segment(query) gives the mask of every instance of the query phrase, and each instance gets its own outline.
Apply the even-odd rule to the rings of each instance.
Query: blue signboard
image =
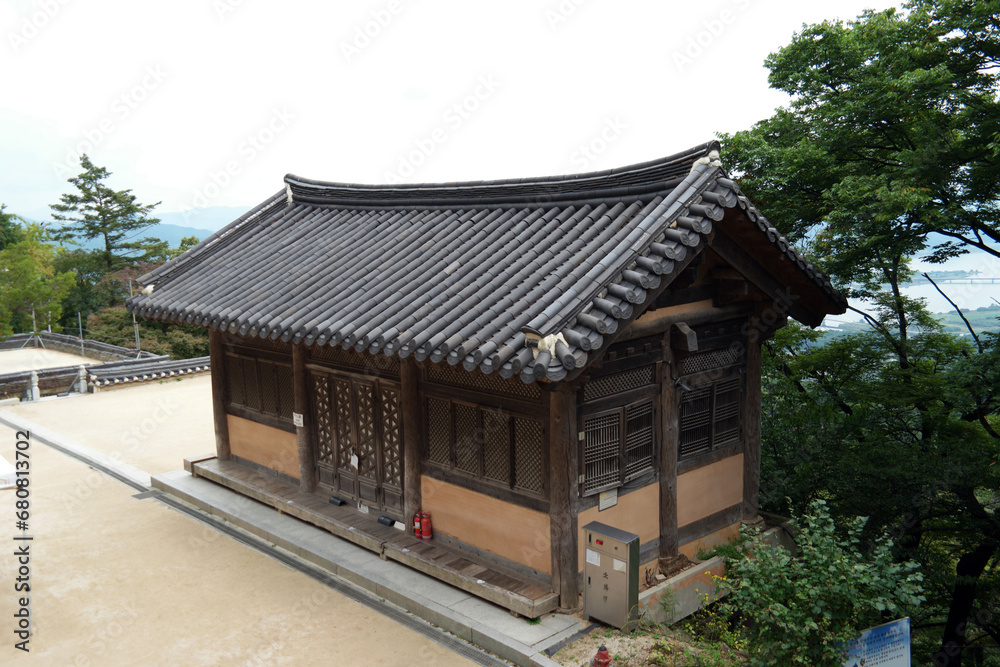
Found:
[[[863,631],[861,637],[851,645],[848,655],[844,663],[844,667],[911,667],[910,632],[910,618],[904,618]]]

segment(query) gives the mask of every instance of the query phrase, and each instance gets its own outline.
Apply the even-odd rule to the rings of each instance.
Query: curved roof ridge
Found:
[[[720,148],[719,142],[713,140],[667,157],[608,170],[563,175],[483,181],[406,184],[363,184],[328,182],[306,179],[289,173],[284,180],[290,201],[311,204],[403,205],[443,205],[461,203],[483,204],[529,202],[533,203],[639,195],[671,187],[685,178],[697,160]]]

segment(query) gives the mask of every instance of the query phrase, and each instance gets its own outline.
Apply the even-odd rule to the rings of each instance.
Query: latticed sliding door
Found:
[[[315,443],[319,482],[341,497],[361,503],[401,519],[403,491],[402,470],[403,466],[398,385],[381,379],[362,378],[339,373],[312,371],[312,380],[316,439]]]
[[[401,515],[403,511],[403,446],[401,434],[400,392],[398,387],[388,383],[379,381],[379,406],[381,443],[379,476],[383,509]]]

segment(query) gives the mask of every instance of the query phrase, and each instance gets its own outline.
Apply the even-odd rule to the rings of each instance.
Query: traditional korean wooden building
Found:
[[[757,520],[760,420],[760,351],[762,342],[790,316],[812,327],[845,308],[845,299],[767,221],[723,171],[714,141],[661,160],[590,174],[488,182],[389,186],[324,183],[288,175],[282,190],[199,245],[140,279],[147,290],[129,300],[129,310],[148,318],[209,328],[218,456],[191,464],[191,470],[528,616],[577,605],[584,558],[579,529],[593,519],[640,535],[643,567],[726,540],[746,521]],[[418,509],[431,512],[436,538],[424,544],[407,533]],[[376,523],[380,515],[406,522],[407,534]]]

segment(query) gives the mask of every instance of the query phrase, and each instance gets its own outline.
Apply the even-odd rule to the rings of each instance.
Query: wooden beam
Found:
[[[567,610],[578,608],[579,603],[578,524],[576,512],[577,481],[579,457],[576,393],[568,384],[564,383],[544,392],[548,409],[548,436],[550,487],[550,534],[553,590],[559,594],[561,608]]]
[[[688,352],[694,352],[698,351],[698,341],[697,334],[684,322],[677,322],[670,330],[669,342],[669,347]]]
[[[792,291],[791,286],[783,284],[769,273],[734,240],[716,228],[716,232],[711,242],[711,247],[720,257],[773,299],[782,312],[790,315],[809,326],[817,326],[823,321],[824,313],[811,311],[803,302],[804,295]]]
[[[652,305],[652,309],[659,309],[691,303],[699,301],[705,301],[711,299],[713,294],[714,288],[713,284],[707,283],[682,289],[675,288],[673,282],[670,287],[660,295]]]
[[[317,472],[315,460],[315,448],[313,444],[313,435],[310,427],[312,419],[308,387],[308,373],[306,367],[306,361],[307,353],[304,344],[292,344],[292,364],[294,411],[301,416],[302,426],[296,426],[296,434],[299,464],[299,478],[300,490],[304,493],[313,493],[316,489],[316,478]]]
[[[711,275],[714,281],[724,281],[728,280],[733,281],[740,281],[745,282],[745,277],[737,270],[729,266],[720,266],[711,270]]]
[[[403,446],[402,452],[403,460],[403,511],[407,526],[407,532],[412,533],[413,515],[420,510],[422,501],[421,492],[422,454],[424,448],[422,444],[423,431],[421,425],[421,402],[419,382],[420,370],[412,356],[401,360],[400,379],[401,384],[400,397]]]
[[[713,303],[716,306],[722,306],[749,296],[749,283],[744,279],[718,279],[714,282]]]
[[[682,321],[692,326],[744,316],[752,312],[754,307],[751,302],[742,302],[719,308],[713,307],[711,301],[705,301],[648,311],[630,324],[623,333],[620,340],[628,340],[656,334],[661,334],[668,330],[672,325]]]
[[[669,332],[664,335],[663,356],[661,364],[661,421],[659,459],[659,557],[669,559],[678,555],[678,524],[676,483],[679,428],[679,394],[673,378],[675,372],[673,351],[668,344]]]
[[[660,286],[654,290],[647,290],[647,297],[643,303],[634,305],[634,312],[643,313],[654,304],[659,296],[671,286],[675,285],[685,271],[694,264],[694,271],[697,272],[697,267],[704,259],[703,251],[715,234],[714,230],[701,240],[699,245],[693,248],[688,248],[688,256],[680,262],[676,262],[673,273],[662,280]],[[591,351],[589,358],[598,360],[603,358],[609,347],[618,342],[645,336],[653,332],[637,334],[633,328],[637,321],[633,321],[630,326],[618,329],[615,334],[603,336],[604,341],[599,349]],[[578,368],[568,374],[564,382],[573,380],[587,372],[587,368]],[[688,321],[686,317],[682,321]]]
[[[210,328],[209,334],[213,412],[216,442],[216,455],[221,460],[230,460],[231,456],[227,414],[225,404],[226,399],[225,362],[225,356],[222,337],[222,333]]]
[[[743,416],[741,425],[743,445],[744,466],[742,520],[749,523],[757,519],[759,507],[761,411],[761,348],[763,337],[756,340],[748,341],[746,355],[745,389],[742,408]]]

